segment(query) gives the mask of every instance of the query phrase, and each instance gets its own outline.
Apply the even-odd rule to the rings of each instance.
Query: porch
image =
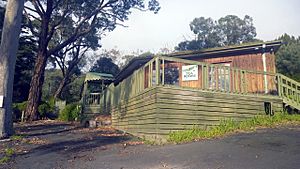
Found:
[[[99,111],[95,114],[108,113],[112,115],[112,125],[117,128],[138,136],[155,140],[159,139],[164,140],[170,131],[188,129],[196,126],[206,128],[219,124],[220,120],[229,119],[233,119],[238,121],[258,115],[270,115],[282,111],[285,106],[289,106],[295,109],[300,109],[300,84],[297,82],[281,74],[266,72],[241,69],[224,65],[211,64],[183,59],[161,56],[157,56],[148,61],[147,63],[132,71],[130,76],[123,79],[119,77],[114,84],[111,84],[100,94],[91,93],[84,98],[92,101],[84,102],[86,107],[96,106]]]

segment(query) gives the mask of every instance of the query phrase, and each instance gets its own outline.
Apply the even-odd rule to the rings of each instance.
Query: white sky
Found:
[[[129,20],[124,23],[129,27],[117,27],[113,32],[107,33],[107,36],[102,39],[102,49],[107,49],[116,48],[120,50],[125,54],[129,54],[135,51],[142,50],[143,52],[150,51],[155,53],[161,48],[166,47],[172,49],[180,42],[184,40],[193,38],[193,35],[189,28],[189,23],[196,17],[210,17],[216,20],[230,14],[239,16],[240,18],[244,18],[244,15],[248,15],[252,17],[257,34],[257,38],[267,41],[268,40],[272,40],[285,33],[296,36],[300,36],[300,0],[223,0],[159,0],[161,5],[161,9],[157,15],[150,12],[135,11],[129,16]]]

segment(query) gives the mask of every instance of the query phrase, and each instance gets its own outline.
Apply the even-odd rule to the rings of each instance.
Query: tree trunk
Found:
[[[28,122],[29,121],[37,120],[38,116],[38,106],[41,100],[42,92],[42,88],[44,80],[44,73],[46,65],[47,59],[48,58],[46,54],[41,52],[41,54],[39,51],[37,58],[37,59],[34,70],[33,76],[31,80],[29,93],[26,110],[25,111],[25,118]]]
[[[24,7],[24,0],[8,0],[5,16],[2,35],[2,39],[0,47],[0,96],[3,96],[4,100],[3,105],[0,105],[0,138],[4,138],[13,134],[12,113],[12,99],[13,87],[14,73],[16,58],[19,42],[18,43],[21,27],[22,12]]]
[[[62,92],[67,83],[68,74],[66,74],[65,78],[64,76],[60,83],[58,88],[55,93],[54,96],[55,99],[60,98]]]
[[[45,14],[43,17],[39,38],[38,46],[37,59],[35,64],[33,76],[31,80],[29,93],[28,97],[27,106],[25,112],[25,118],[28,122],[29,121],[37,120],[38,116],[38,106],[41,100],[42,92],[42,88],[44,81],[44,74],[47,62],[48,57],[47,52],[48,43],[49,43],[47,39],[48,37],[49,24],[52,10],[48,10],[48,5],[49,5],[49,8],[52,8],[52,4],[47,4],[47,9]]]

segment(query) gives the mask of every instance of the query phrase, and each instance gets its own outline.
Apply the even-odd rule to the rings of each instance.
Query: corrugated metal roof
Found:
[[[103,80],[112,80],[113,82],[114,78],[112,74],[102,73],[92,72],[88,72],[87,74],[86,72],[85,82],[88,81]]]

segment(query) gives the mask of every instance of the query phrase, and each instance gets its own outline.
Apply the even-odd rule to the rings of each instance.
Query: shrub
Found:
[[[27,101],[23,101],[25,102],[17,103],[13,103],[12,108],[13,108],[14,120],[15,121],[17,121],[21,119],[22,113],[23,112],[25,111],[27,105]]]
[[[80,115],[80,109],[79,105],[75,103],[71,103],[71,104],[66,105],[64,109],[59,113],[59,119],[63,121],[73,121],[78,120],[78,119]]]
[[[55,100],[54,98],[50,98],[50,99],[46,101],[42,101],[40,105],[38,107],[39,116],[42,118],[48,117],[49,118],[55,117]]]

